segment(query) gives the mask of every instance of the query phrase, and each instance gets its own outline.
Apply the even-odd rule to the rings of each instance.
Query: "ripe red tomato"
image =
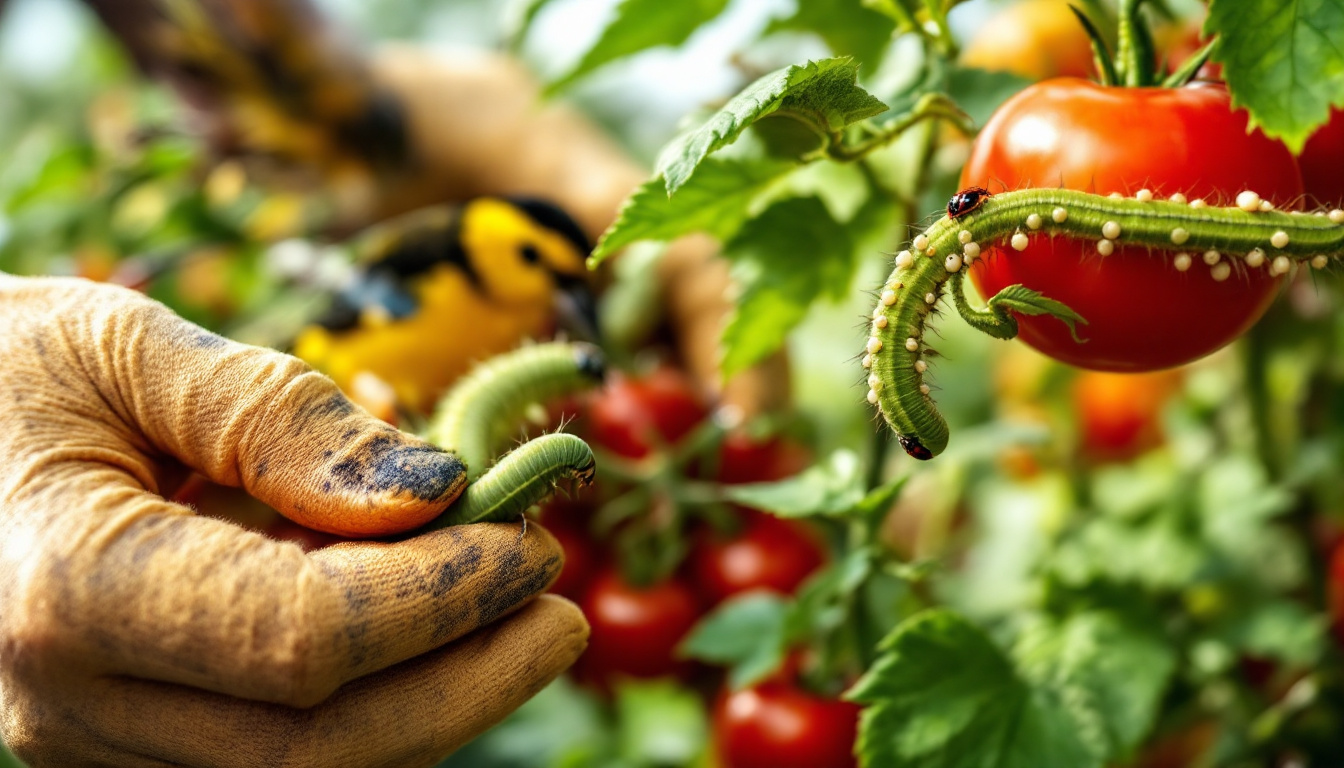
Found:
[[[1247,188],[1283,207],[1301,194],[1301,181],[1292,157],[1283,146],[1257,132],[1246,134],[1246,112],[1232,112],[1229,95],[1221,84],[1199,83],[1178,89],[1108,88],[1083,80],[1059,79],[1034,84],[1003,104],[977,138],[961,178],[962,187],[981,186],[996,192],[1027,187],[1062,187],[1098,193],[1133,194],[1144,187],[1163,197],[1179,192],[1190,198],[1223,203]],[[1073,342],[1066,325],[1051,317],[1019,317],[1022,340],[1053,358],[1084,368],[1134,372],[1172,367],[1202,357],[1233,340],[1253,324],[1271,304],[1279,281],[1260,268],[1218,283],[1198,258],[1188,272],[1177,272],[1167,258],[1122,245],[1109,257],[1098,256],[1093,240],[1035,236],[1023,253],[993,247],[971,268],[971,278],[986,297],[1019,282],[1073,308],[1090,323],[1078,329],[1087,342]]]
[[[810,452],[800,444],[778,435],[758,441],[738,431],[726,435],[720,448],[719,463],[716,479],[724,484],[738,484],[776,481],[798,473],[807,467],[811,459]]]
[[[1314,133],[1308,140],[1299,156],[1299,164],[1305,192],[1321,205],[1332,206],[1344,206],[1344,110],[1336,109],[1331,112],[1329,122]]]
[[[639,588],[630,584],[615,570],[609,569],[597,575],[579,603],[591,627],[588,647],[578,663],[579,676],[603,687],[617,676],[645,678],[684,674],[691,666],[675,656],[675,649],[699,618],[701,607],[691,587],[674,577],[647,588]]]
[[[799,524],[754,511],[747,511],[746,524],[740,533],[730,539],[708,531],[694,542],[688,561],[691,576],[702,598],[713,605],[731,596],[753,590],[766,590],[791,595],[804,580],[825,562],[825,552],[820,542]]]
[[[1093,56],[1089,38],[1064,0],[1025,0],[1006,7],[985,21],[965,48],[962,58],[963,65],[994,71],[1006,71],[1034,80],[1063,76],[1088,78],[1093,72]]]
[[[686,435],[709,414],[690,377],[670,367],[660,367],[645,377],[631,378],[615,373],[590,404],[588,428],[592,439],[601,446],[621,456],[637,459],[645,457],[660,443],[673,444]]]
[[[813,695],[787,682],[773,680],[736,692],[726,692],[719,697],[713,716],[714,743],[723,768],[851,768],[858,764],[853,754],[860,708],[852,703]]]
[[[1102,460],[1128,460],[1162,442],[1161,411],[1179,383],[1180,375],[1173,371],[1132,374],[1085,371],[1073,381],[1073,398],[1083,451],[1089,457]]]

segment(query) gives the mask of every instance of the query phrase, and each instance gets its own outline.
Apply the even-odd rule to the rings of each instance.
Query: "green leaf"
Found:
[[[1123,584],[1136,584],[1156,591],[1177,591],[1186,586],[1208,567],[1209,555],[1197,536],[1168,515],[1158,515],[1135,526],[1110,518],[1101,518],[1087,524],[1078,534],[1059,545],[1049,557],[1050,566],[1054,574],[1065,584],[1080,586],[1100,580]]]
[[[782,31],[812,32],[819,35],[836,56],[853,56],[859,63],[863,73],[870,74],[879,64],[896,28],[896,21],[888,14],[869,8],[863,0],[798,0],[796,11],[791,17],[773,19],[763,34],[767,35]]]
[[[902,34],[909,31],[914,31],[918,25],[917,21],[912,11],[905,7],[904,0],[861,0],[861,4],[865,7],[880,13],[889,18],[896,24],[894,32]]]
[[[1036,291],[1016,283],[1003,289],[988,300],[987,304],[991,307],[1001,306],[1023,315],[1049,315],[1066,324],[1074,340],[1078,342],[1086,341],[1078,336],[1076,327],[1077,323],[1088,324],[1085,319],[1065,304],[1046,297]]]
[[[806,581],[799,590],[786,618],[785,631],[788,638],[822,637],[835,631],[846,622],[859,589],[872,576],[876,555],[870,548],[856,548]]]
[[[704,748],[708,740],[708,724],[704,704],[696,692],[673,681],[631,682],[617,686],[615,705],[620,755],[635,765],[664,766],[691,764]]]
[[[937,608],[904,621],[882,644],[882,655],[846,696],[864,705],[857,747],[864,768],[979,768],[1086,768],[1103,765],[1097,746],[1085,741],[1065,702],[1048,689],[1034,688],[1016,673],[1006,655],[979,629],[953,612]]]
[[[722,335],[723,355],[721,373],[726,379],[769,356],[783,345],[789,332],[803,319],[812,303],[826,295],[835,300],[846,296],[855,270],[851,240],[846,228],[836,222],[818,197],[781,200],[745,225],[725,246],[722,254],[731,264],[731,276],[739,294],[735,309]]]
[[[736,485],[724,487],[725,494],[732,501],[783,517],[803,517],[817,515],[837,515],[846,513],[864,500],[859,458],[852,451],[842,449],[835,452],[824,462],[815,464],[799,474],[777,482]]]
[[[791,163],[730,158],[709,158],[703,162],[699,172],[671,198],[666,194],[663,180],[656,178],[641,185],[622,207],[617,219],[602,236],[590,259],[590,266],[595,266],[622,248],[636,241],[651,240],[667,241],[692,232],[705,232],[723,241],[735,234],[749,214],[751,204],[756,196],[773,181],[795,166]]]
[[[1260,127],[1267,136],[1280,139],[1295,153],[1300,151],[1309,134],[1328,119],[1331,106],[1344,107],[1344,45],[1339,34],[1344,27],[1344,0],[1212,0],[1203,30],[1205,37],[1219,36],[1210,59],[1223,65],[1223,75],[1232,94],[1233,107],[1244,107],[1250,112],[1250,127]]]
[[[664,0],[623,0],[615,10],[615,17],[603,31],[599,39],[585,54],[574,68],[546,87],[548,95],[557,92],[587,74],[612,61],[653,47],[681,45],[702,25],[718,16],[727,5],[727,0],[677,0],[671,3]]]
[[[1014,653],[1023,676],[1034,683],[1057,690],[1089,739],[1103,745],[1107,757],[1127,756],[1145,738],[1152,726],[1163,693],[1175,668],[1176,651],[1158,634],[1126,623],[1113,613],[1084,612],[1060,622],[1043,621],[1030,627],[1020,638]]]
[[[713,664],[730,667],[729,683],[735,690],[749,686],[771,675],[783,662],[787,645],[785,621],[789,611],[789,603],[779,596],[768,593],[752,593],[729,599],[703,618],[681,645],[680,651],[683,655]]]
[[[1326,646],[1330,619],[1326,615],[1309,611],[1298,603],[1282,599],[1262,601],[1248,610],[1242,603],[1228,617],[1228,621],[1220,627],[1219,635],[1240,652],[1262,658],[1275,659],[1298,669],[1316,667]]]
[[[691,178],[703,159],[711,153],[734,142],[748,126],[772,114],[787,114],[810,123],[819,134],[835,133],[847,126],[885,111],[886,105],[855,84],[859,66],[847,57],[828,59],[787,67],[763,76],[734,97],[699,128],[680,137],[665,148],[658,162],[659,172],[664,178],[668,195],[672,195]]]
[[[885,516],[900,494],[910,476],[903,476],[871,491],[853,507],[854,511],[860,516],[867,519],[877,519]]]

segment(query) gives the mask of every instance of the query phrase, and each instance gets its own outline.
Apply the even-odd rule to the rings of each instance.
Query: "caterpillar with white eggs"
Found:
[[[1111,255],[1119,242],[1171,253],[1174,268],[1188,270],[1196,255],[1216,253],[1228,256],[1212,265],[1215,279],[1226,279],[1235,258],[1249,269],[1267,269],[1272,276],[1287,274],[1296,262],[1322,269],[1344,254],[1344,210],[1302,212],[1277,210],[1250,190],[1239,193],[1234,206],[1222,207],[1155,198],[1141,193],[1133,198],[1094,195],[1065,189],[1027,189],[991,195],[980,188],[959,191],[948,204],[948,214],[913,239],[908,249],[898,252],[893,270],[880,289],[861,363],[867,372],[868,401],[877,406],[908,454],[920,460],[932,459],[945,449],[949,438],[947,423],[938,411],[925,381],[929,354],[924,338],[928,318],[945,290],[951,290],[954,305],[969,324],[996,337],[1010,340],[1017,335],[1017,315],[1049,314],[1068,324],[1077,337],[1077,326],[1087,321],[1068,307],[1021,285],[1010,286],[989,298],[984,308],[971,307],[963,291],[964,270],[991,246],[1025,250],[1033,236],[1064,236],[1095,241],[1099,256]]]

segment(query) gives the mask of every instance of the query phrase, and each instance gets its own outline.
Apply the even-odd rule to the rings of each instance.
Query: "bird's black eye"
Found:
[[[529,244],[522,247],[520,252],[524,261],[529,264],[534,265],[540,262],[541,256],[538,250],[532,245]]]

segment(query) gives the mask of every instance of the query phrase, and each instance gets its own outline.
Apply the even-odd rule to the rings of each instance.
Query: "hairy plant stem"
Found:
[[[838,133],[832,134],[826,146],[821,150],[828,158],[842,162],[849,162],[860,159],[873,151],[889,144],[914,126],[928,120],[946,120],[968,137],[975,134],[975,129],[971,118],[946,96],[937,92],[923,95],[910,111],[892,121],[868,139],[857,144],[846,144],[843,135]]]

